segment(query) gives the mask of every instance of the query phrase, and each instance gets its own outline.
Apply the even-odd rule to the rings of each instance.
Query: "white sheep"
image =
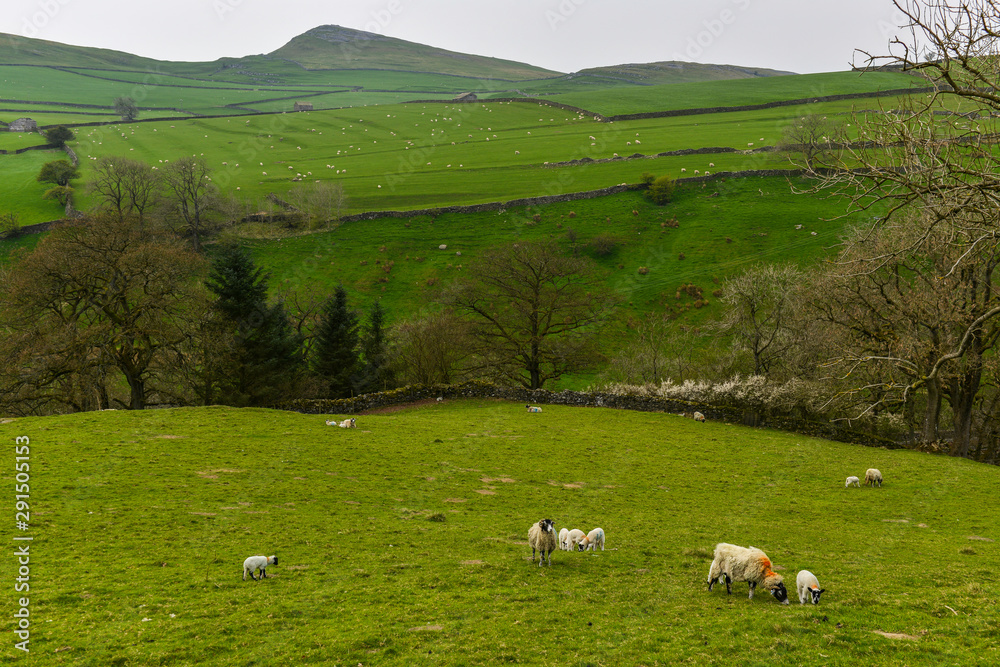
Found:
[[[856,476],[850,476],[846,478],[845,488],[849,488],[852,484],[860,488],[860,479]]]
[[[800,600],[800,604],[805,604],[807,598],[811,597],[811,603],[815,605],[819,603],[820,595],[826,590],[819,587],[818,579],[810,571],[803,570],[798,573],[796,581],[798,596]]]
[[[349,418],[339,423],[339,428],[356,428],[356,418]]]
[[[538,413],[542,412],[542,408],[537,406],[525,405],[527,412],[532,413]]]
[[[566,550],[573,551],[578,550],[579,543],[587,536],[582,530],[576,529],[571,529],[567,535]]]
[[[705,422],[706,420],[706,416],[701,413],[697,411],[693,413],[693,419],[696,421],[701,422]]]
[[[766,589],[781,603],[789,604],[782,576],[772,571],[771,562],[764,552],[754,547],[747,548],[721,542],[715,546],[714,555],[708,577],[709,592],[717,581],[726,581],[727,593],[731,594],[731,581],[746,581],[749,586],[749,599],[753,598],[756,586],[760,584]]]
[[[580,550],[583,551],[591,550],[596,551],[598,545],[603,552],[605,543],[605,534],[602,528],[595,528],[586,535],[580,543]]]
[[[882,483],[882,473],[877,469],[871,468],[866,471],[864,481],[865,485],[877,486],[881,487]]]
[[[568,550],[568,537],[569,529],[564,527],[559,531],[558,538],[559,550]]]
[[[253,556],[249,557],[244,561],[243,568],[243,580],[245,582],[248,572],[253,580],[259,580],[266,577],[266,567],[269,565],[278,565],[278,559],[276,555],[272,556]],[[259,570],[260,574],[259,578],[254,576],[254,570]]]
[[[528,537],[529,543],[532,548],[532,563],[534,560],[535,552],[538,551],[540,555],[539,568],[544,561],[548,560],[548,565],[551,566],[551,552],[555,550],[557,546],[557,537],[554,528],[554,522],[550,519],[543,519],[532,525],[528,533]]]

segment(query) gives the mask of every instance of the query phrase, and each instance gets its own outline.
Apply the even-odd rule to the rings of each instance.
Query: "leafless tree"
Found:
[[[187,232],[191,235],[193,246],[196,252],[200,251],[202,239],[209,230],[210,214],[216,209],[218,200],[218,189],[211,181],[211,170],[203,158],[185,157],[169,164],[163,171],[163,177],[171,207],[179,218]]]
[[[144,223],[146,214],[156,203],[161,185],[158,172],[153,170],[152,166],[139,160],[116,156],[101,157],[96,163],[88,183],[89,190],[96,196],[99,206],[113,212],[120,219],[134,215],[140,224]]]

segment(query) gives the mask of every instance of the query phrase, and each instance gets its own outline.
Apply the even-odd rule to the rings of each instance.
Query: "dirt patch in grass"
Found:
[[[452,503],[462,503],[467,502],[467,499],[457,498],[448,498],[443,500],[443,502]]]
[[[972,535],[974,536],[968,536],[968,539],[971,540],[989,542],[994,542],[995,540],[988,538]]]
[[[484,495],[496,495],[496,492],[492,490],[486,489],[479,489],[481,490],[477,490],[474,492]]]
[[[163,435],[159,435],[155,436],[155,438],[160,439],[180,439],[186,437],[186,436],[175,435],[161,434]]]
[[[902,633],[893,633],[876,630],[871,632],[891,639],[903,639],[908,640],[915,641],[919,640],[919,637]]]
[[[485,484],[489,484],[495,482],[516,483],[515,479],[508,477],[496,478],[484,477],[480,480]]]
[[[414,627],[409,629],[410,632],[425,631],[442,631],[443,627],[439,625],[426,625],[424,626],[420,626]]]
[[[201,471],[196,471],[196,473],[203,478],[208,479],[218,479],[218,473],[240,473],[245,472],[244,470],[230,469],[213,469],[215,470]]]
[[[479,565],[483,564],[483,560],[465,560],[460,562],[461,565]]]

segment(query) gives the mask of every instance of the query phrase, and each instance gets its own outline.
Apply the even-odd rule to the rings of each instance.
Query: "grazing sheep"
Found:
[[[860,488],[860,479],[856,476],[850,476],[846,478],[845,488],[849,488],[852,484]]]
[[[558,536],[559,550],[569,550],[568,539],[569,529],[563,527],[559,532]]]
[[[749,599],[753,598],[756,586],[760,584],[766,589],[781,603],[788,604],[787,592],[781,576],[772,571],[771,562],[764,552],[754,547],[747,548],[725,543],[718,543],[715,548],[713,560],[708,577],[709,592],[717,581],[725,581],[727,588],[727,594],[731,594],[731,581],[747,581],[749,586]]]
[[[866,471],[864,481],[865,485],[877,486],[881,487],[883,481],[881,472],[877,469],[871,468]]]
[[[356,428],[356,418],[349,418],[339,423],[339,428]]]
[[[701,422],[705,422],[706,420],[706,416],[701,413],[697,411],[693,413],[693,419],[696,421]]]
[[[574,529],[569,531],[567,537],[567,546],[566,550],[574,551],[578,550],[579,543],[587,536],[582,530]]]
[[[548,560],[548,565],[551,566],[551,552],[555,550],[557,546],[557,538],[554,528],[554,522],[550,519],[543,519],[530,527],[528,535],[528,539],[532,549],[532,563],[537,549],[540,555],[539,568],[544,561]]]
[[[542,411],[541,407],[527,405],[525,406],[528,413],[539,413]]]
[[[253,556],[249,557],[244,561],[243,568],[243,580],[245,582],[248,572],[253,580],[259,580],[266,577],[266,567],[269,565],[278,565],[278,559],[275,554],[274,556]],[[254,576],[254,570],[259,570],[260,574],[259,578]]]
[[[807,597],[811,597],[811,603],[815,605],[819,603],[820,595],[826,590],[819,587],[818,579],[810,571],[803,570],[798,573],[796,581],[798,596],[800,600],[800,604],[805,604]]]
[[[601,551],[604,551],[605,539],[605,534],[602,528],[595,528],[586,535],[580,543],[580,550],[583,551],[591,550],[596,551],[596,547],[600,547]]]

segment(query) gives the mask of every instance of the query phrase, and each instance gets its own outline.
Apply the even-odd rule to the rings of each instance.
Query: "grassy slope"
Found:
[[[559,73],[523,63],[475,55],[458,53],[377,34],[330,25],[325,25],[309,30],[268,55],[289,60],[311,69],[370,68],[451,74],[481,77],[488,79],[507,79],[512,80],[556,77]]]
[[[789,75],[793,73],[760,68],[667,61],[661,62],[634,64],[625,64],[584,69],[575,74],[607,77],[643,85],[670,84],[700,81],[727,80]]]
[[[925,86],[921,79],[905,74],[875,72],[862,75],[851,72],[829,73],[661,85],[564,94],[552,96],[553,100],[608,115],[723,106],[738,106],[817,97]]]
[[[918,665],[995,663],[998,586],[992,565],[1000,555],[993,498],[1000,470],[962,460],[865,448],[715,423],[699,424],[670,415],[548,406],[528,419],[520,406],[490,401],[464,401],[359,418],[357,431],[325,427],[322,416],[217,408],[107,413],[16,420],[0,427],[0,438],[31,438],[31,656],[51,665],[428,664],[730,664],[734,654],[749,664]],[[797,570],[809,568],[827,590],[819,607],[780,606],[764,593],[749,602],[745,583],[708,593],[705,582],[712,548],[719,540],[764,548],[792,589]],[[527,528],[543,516],[555,519],[556,527],[605,528],[608,550],[596,553],[554,553],[551,569],[528,563]],[[241,561],[258,552],[280,555],[266,582],[241,582]],[[887,480],[883,489],[844,489],[844,476],[879,467]],[[13,582],[15,559],[0,561],[0,577]],[[909,638],[889,639],[875,632],[904,633]]]

